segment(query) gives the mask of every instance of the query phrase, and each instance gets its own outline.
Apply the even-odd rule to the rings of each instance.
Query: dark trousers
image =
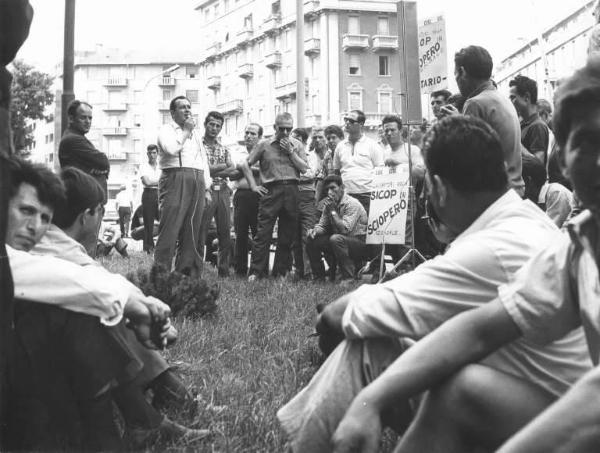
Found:
[[[211,221],[215,217],[217,231],[218,245],[218,257],[217,264],[219,275],[228,275],[229,271],[229,264],[231,252],[231,215],[230,204],[231,192],[226,184],[216,185],[219,189],[213,188],[211,195],[211,201],[206,207],[202,219],[200,246],[204,246]]]
[[[131,207],[119,207],[118,210],[119,222],[121,234],[122,237],[127,237],[129,234],[129,228],[131,217]]]
[[[331,235],[321,235],[307,241],[307,252],[310,260],[314,279],[325,279],[325,271],[322,256],[323,254],[330,267],[337,265],[341,272],[341,276],[342,280],[351,279],[355,277],[355,264],[369,257],[369,248],[365,242],[364,236],[354,237],[337,234]],[[331,257],[335,258],[335,263],[331,263]]]
[[[260,198],[256,240],[253,245],[250,273],[262,277],[268,274],[269,255],[274,225],[278,218],[278,242],[283,252],[283,258],[279,264],[280,268],[272,270],[274,274],[285,274],[286,270],[290,268],[291,249],[298,218],[297,209],[298,189],[296,184],[288,184],[274,183],[267,187],[268,193]]]
[[[248,255],[249,249],[248,236],[249,230],[253,238],[256,236],[257,229],[259,198],[258,194],[249,189],[238,189],[235,193],[233,198],[234,214],[234,228],[236,237],[235,248],[235,270],[238,275],[246,275],[248,270]]]
[[[159,219],[158,212],[159,214],[158,205],[158,189],[150,188],[144,188],[142,195],[142,213],[144,228],[143,251],[150,252],[154,250],[154,221]]]
[[[201,244],[200,239],[201,222],[205,203],[205,185],[203,171],[187,168],[176,168],[163,170],[159,182],[159,205],[160,215],[159,232],[154,255],[155,262],[171,271],[173,256],[175,255],[175,269],[186,274],[199,275],[202,269],[202,255],[198,248]]]

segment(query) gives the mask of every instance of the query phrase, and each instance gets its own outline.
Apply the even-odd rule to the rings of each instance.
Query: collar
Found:
[[[541,203],[545,203],[548,190],[549,190],[549,182],[545,182],[543,186],[541,188],[539,194],[537,203],[539,204]]]
[[[169,123],[173,129],[178,130],[176,129],[182,130],[182,127],[178,125],[175,121],[171,119],[170,123]]]
[[[538,120],[539,120],[539,114],[536,112],[535,112],[526,119],[521,122],[521,127],[524,127],[529,125],[533,123]]]
[[[469,227],[456,237],[455,241],[461,238],[476,232],[481,231],[487,228],[490,222],[494,221],[498,216],[498,214],[512,205],[517,205],[523,202],[520,196],[513,190],[509,189],[505,194],[500,197],[487,208]]]
[[[97,263],[87,253],[83,246],[65,233],[62,229],[52,224],[40,241],[31,251],[32,254],[41,255],[50,255],[70,261],[80,265],[88,265]]]
[[[361,143],[365,141],[366,139],[366,138],[365,134],[362,134],[358,140],[354,143]],[[350,145],[351,145],[351,143],[348,138],[345,138],[344,141],[346,143]]]
[[[593,256],[595,256],[595,245],[597,238],[597,234],[595,222],[591,210],[585,210],[569,221],[567,225],[567,230],[569,233],[571,240],[577,247],[585,249]]]
[[[473,91],[466,99],[470,99],[478,95],[484,91],[491,90],[496,90],[491,80],[487,80],[476,87]]]

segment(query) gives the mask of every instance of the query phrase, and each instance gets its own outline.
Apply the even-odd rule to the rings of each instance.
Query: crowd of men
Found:
[[[172,122],[161,127],[156,145],[148,145],[148,165],[141,170],[144,249],[161,265],[193,277],[201,275],[207,231],[214,218],[217,227],[219,276],[228,276],[230,269],[251,280],[268,276],[271,245],[276,247],[272,275],[285,275],[293,269],[301,277],[324,281],[326,261],[330,279],[353,280],[361,262],[380,252],[364,243],[374,168],[411,163],[415,185],[421,184],[427,226],[446,252],[387,282],[363,286],[330,303],[319,305],[316,329],[326,359],[309,383],[276,414],[288,437],[290,452],[377,452],[383,425],[402,433],[396,452],[588,452],[600,450],[600,409],[596,397],[600,388],[600,281],[600,59],[595,45],[600,28],[594,30],[586,65],[561,83],[552,102],[538,98],[536,82],[520,75],[510,82],[510,96],[500,94],[491,79],[493,59],[485,49],[471,45],[455,53],[455,77],[460,93],[437,91],[430,98],[436,120],[419,134],[404,134],[402,120],[393,114],[383,118],[379,142],[364,135],[365,114],[357,109],[346,113],[343,126],[294,130],[290,114],[277,114],[272,137],[263,138],[263,126],[248,123],[244,137],[245,151],[236,157],[219,139],[224,118],[219,112],[208,112],[202,135],[195,124],[189,100],[180,95],[170,102]],[[129,448],[136,449],[155,444],[160,439],[202,440],[210,432],[181,426],[164,415],[166,406],[181,410],[194,405],[193,399],[158,351],[176,338],[167,304],[146,295],[121,276],[109,272],[94,260],[107,197],[108,160],[85,138],[92,122],[91,106],[77,100],[68,107],[69,127],[60,144],[61,174],[10,156],[6,121],[0,129],[2,205],[0,265],[10,264],[0,283],[11,295],[2,306],[1,431],[2,450],[117,450],[124,444],[114,419],[115,407],[121,415]],[[32,14],[27,1],[0,4],[11,17],[1,63],[9,62],[25,37]],[[132,213],[131,201],[124,195],[118,200],[123,219]],[[0,97],[0,119],[6,120],[7,98]],[[6,73],[0,68],[0,94],[6,93]],[[235,246],[230,233],[233,188]],[[155,395],[151,404],[143,393],[150,387]],[[158,218],[158,237],[155,245],[153,227]],[[123,221],[122,236],[130,235]],[[409,201],[417,206],[417,193]]]

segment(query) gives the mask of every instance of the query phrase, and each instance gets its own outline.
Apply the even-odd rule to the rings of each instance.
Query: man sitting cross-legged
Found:
[[[357,395],[335,434],[335,452],[376,452],[378,447],[379,415],[389,403],[430,390],[415,421],[398,446],[396,452],[458,452],[473,451],[482,444],[495,448],[532,419],[530,423],[509,439],[498,451],[502,453],[527,453],[558,452],[583,453],[600,451],[600,408],[598,404],[600,333],[599,307],[600,289],[598,282],[600,206],[598,186],[600,171],[600,57],[588,60],[587,65],[561,84],[555,95],[555,130],[563,172],[571,181],[585,210],[568,224],[569,234],[564,234],[539,252],[517,273],[512,281],[499,287],[494,300],[477,309],[455,317],[407,351],[378,378]],[[557,401],[545,410],[555,399],[520,379],[509,379],[498,371],[472,363],[519,343],[546,344],[560,338],[578,326],[583,326],[594,368]],[[494,410],[493,402],[515,406],[509,413]],[[562,358],[567,363],[568,355],[563,353]]]
[[[323,181],[323,187],[327,194],[323,204],[323,211],[319,221],[313,229],[309,230],[306,249],[309,257],[314,278],[321,281],[326,277],[321,255],[324,254],[330,268],[335,268],[335,263],[340,267],[342,281],[350,281],[354,278],[355,270],[354,262],[363,260],[368,257],[368,247],[365,242],[367,219],[367,214],[361,203],[353,197],[348,196],[345,192],[341,177],[337,175],[329,175]]]
[[[138,373],[141,366],[138,356],[131,351],[131,341],[126,341],[122,335],[109,334],[109,327],[117,324],[125,316],[140,342],[149,347],[161,346],[169,327],[169,307],[156,299],[146,297],[123,277],[111,274],[99,266],[82,266],[49,256],[38,256],[28,253],[48,230],[55,208],[64,209],[64,188],[60,180],[48,170],[25,162],[13,161],[11,172],[11,198],[9,206],[6,241],[15,287],[16,306],[15,321],[15,372],[13,376],[15,415],[12,430],[15,448],[57,448],[53,426],[61,423],[61,415],[82,421],[84,434],[80,449],[118,449],[120,440],[114,424],[110,401],[114,397],[126,418],[141,421],[140,426],[154,418],[161,427],[168,423],[179,436],[188,434],[188,430],[164,419],[148,405],[133,378]],[[93,245],[102,209],[102,189],[92,178],[76,170],[70,170],[93,182],[97,199],[93,208],[79,206],[85,214],[76,220],[86,222],[86,236]],[[66,256],[85,253],[76,242],[64,234],[58,246]],[[87,194],[84,185],[77,185],[77,190]]]
[[[501,144],[496,133],[484,121],[471,117],[456,116],[442,119],[425,136],[423,151],[426,168],[428,210],[436,236],[445,243],[453,240],[445,254],[423,264],[414,270],[384,284],[363,286],[327,306],[320,315],[317,327],[322,339],[341,334],[347,339],[336,348],[305,389],[279,411],[278,417],[289,435],[293,451],[331,451],[331,437],[348,407],[362,404],[356,398],[363,387],[371,382],[404,351],[409,341],[422,338],[446,321],[462,312],[478,307],[493,298],[499,285],[508,283],[523,264],[538,251],[545,249],[560,238],[560,231],[537,206],[520,198],[508,185]],[[561,395],[591,367],[582,332],[578,330],[564,338],[543,346],[525,341],[516,342],[481,360],[482,368],[494,373],[495,378],[481,383],[481,390],[488,397],[485,402],[496,416],[492,419],[481,417],[481,427],[487,428],[492,443],[529,417],[539,401],[522,400],[519,389],[531,388],[546,401]],[[402,397],[387,402],[393,410],[385,413],[384,422],[401,432],[410,421],[417,401]],[[508,382],[520,384],[513,393],[506,395],[496,392]]]

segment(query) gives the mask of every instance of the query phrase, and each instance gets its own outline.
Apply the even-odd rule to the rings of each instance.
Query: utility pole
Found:
[[[304,127],[305,123],[305,90],[304,53],[304,19],[303,6],[304,0],[296,0],[296,80],[296,96],[297,118],[297,127]]]
[[[61,98],[61,134],[65,130],[68,124],[67,107],[70,102],[75,99],[74,92],[74,41],[75,19],[75,0],[65,0],[64,42],[63,65],[63,88]]]

